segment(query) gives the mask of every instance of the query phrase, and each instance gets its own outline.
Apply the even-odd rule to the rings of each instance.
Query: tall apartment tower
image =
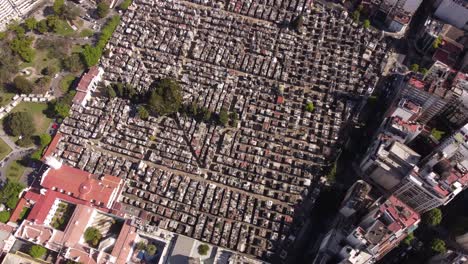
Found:
[[[432,154],[422,160],[419,167],[415,167],[408,176],[407,176],[392,190],[394,195],[417,211],[422,213],[448,203],[457,195],[468,186],[468,124],[445,140],[438,146]]]

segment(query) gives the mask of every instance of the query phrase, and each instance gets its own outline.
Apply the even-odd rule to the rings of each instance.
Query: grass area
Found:
[[[3,160],[12,150],[1,138],[0,141],[0,160]]]
[[[6,171],[7,177],[8,179],[14,181],[19,181],[22,175],[23,175],[26,168],[26,167],[22,165],[20,161],[16,160],[16,161],[11,162],[7,169],[7,173]]]
[[[45,103],[26,102],[22,102],[16,106],[12,111],[12,113],[15,112],[29,112],[32,116],[36,127],[36,131],[35,135],[38,135],[46,133],[48,128],[52,122],[52,120],[46,116],[43,112],[47,109],[47,104]]]
[[[70,90],[73,83],[76,78],[76,76],[72,74],[70,74],[65,76],[61,79],[60,84],[61,90],[65,93],[69,91]]]
[[[77,44],[78,45],[73,45],[72,48],[71,53],[81,53],[83,51],[83,47],[81,45]]]
[[[29,68],[27,67],[32,67],[36,70],[36,74],[40,74],[42,70],[43,69],[49,66],[54,66],[58,68],[59,69],[61,68],[61,64],[59,59],[57,58],[49,58],[48,53],[50,52],[46,49],[36,49],[36,55],[33,61],[29,63],[24,63],[20,64],[19,68],[22,69]]]
[[[59,21],[56,32],[58,35],[65,36],[70,36],[74,34],[75,32],[67,22],[63,20],[59,20]]]
[[[15,95],[15,93],[12,93],[0,91],[0,106],[4,106],[8,104],[12,99]]]
[[[94,35],[94,31],[90,29],[83,29],[82,31],[81,29],[80,35],[79,33],[80,37],[84,38],[93,36]]]

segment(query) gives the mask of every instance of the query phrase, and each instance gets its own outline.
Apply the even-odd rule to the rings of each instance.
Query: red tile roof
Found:
[[[129,255],[132,249],[133,244],[136,237],[137,237],[136,228],[132,226],[129,224],[129,220],[126,220],[126,221],[121,230],[113,249],[111,253],[113,256],[117,257],[117,264],[122,264],[126,263]]]
[[[94,66],[90,68],[88,72],[83,75],[80,80],[80,81],[77,86],[77,91],[81,91],[86,93],[88,91],[89,87],[90,84],[93,79],[94,78],[99,74],[99,70],[97,66]]]
[[[53,139],[47,148],[45,152],[42,157],[43,162],[45,159],[45,157],[51,156],[57,147],[57,146],[60,141],[62,137],[62,134],[58,132],[54,137]]]
[[[72,101],[73,101],[73,103],[77,104],[81,104],[84,100],[86,96],[86,92],[78,91],[75,95]]]
[[[54,188],[58,191],[62,191],[72,197],[92,203],[102,207],[110,208],[117,195],[122,179],[114,176],[106,175],[100,179],[95,175],[89,173],[63,164],[59,169],[54,169],[50,168],[43,176],[41,185],[45,188],[54,190]]]
[[[409,83],[412,86],[419,89],[423,89],[425,86],[425,82],[424,82],[413,77],[409,80],[408,84]]]

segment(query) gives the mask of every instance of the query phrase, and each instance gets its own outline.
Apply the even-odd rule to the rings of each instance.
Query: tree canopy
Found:
[[[149,109],[151,112],[160,115],[165,115],[174,113],[178,111],[182,103],[182,98],[180,85],[174,80],[166,78],[156,82],[150,95],[148,103]]]
[[[307,102],[305,108],[306,111],[308,112],[312,112],[314,109],[314,104],[311,102]]]
[[[447,251],[445,242],[442,240],[437,238],[433,240],[432,240],[431,244],[431,248],[434,252],[439,253],[445,253]]]
[[[440,209],[439,208],[435,208],[427,212],[423,215],[423,221],[426,225],[431,226],[436,226],[440,224],[442,220],[442,213]]]
[[[40,258],[44,256],[47,252],[47,249],[44,247],[37,245],[32,245],[29,251],[29,255],[34,258]]]
[[[296,31],[300,31],[302,28],[304,23],[304,19],[303,15],[300,15],[296,17],[291,23],[291,28],[295,29]]]
[[[370,27],[370,20],[369,19],[365,19],[363,23],[363,27],[367,29],[368,28]]]
[[[64,0],[55,0],[53,6],[53,10],[55,14],[60,16],[63,13],[65,5]]]
[[[418,72],[419,70],[419,64],[413,64],[411,65],[410,66],[410,70],[414,72]]]
[[[139,106],[138,109],[138,113],[139,117],[143,120],[147,120],[149,116],[149,113],[144,106]]]
[[[32,92],[33,88],[33,83],[29,81],[29,80],[22,76],[18,76],[14,79],[13,83],[16,90],[19,94],[29,94]]]
[[[222,126],[226,126],[228,124],[229,120],[229,116],[227,110],[224,108],[222,108],[219,114],[218,118],[219,124],[224,125]]]
[[[102,238],[102,235],[98,229],[94,227],[89,227],[85,230],[84,237],[86,242],[90,245],[94,247],[97,247],[99,243]]]
[[[106,2],[102,1],[97,4],[97,7],[96,11],[99,18],[103,18],[107,16],[109,14],[110,8],[108,4]]]
[[[203,256],[204,255],[206,255],[208,253],[209,247],[207,244],[202,244],[198,246],[198,253]]]
[[[9,180],[8,180],[6,184],[4,186],[0,191],[0,202],[5,204],[11,209],[15,208],[17,203],[19,199],[19,195],[20,193],[25,187],[23,184]]]
[[[147,246],[146,249],[147,253],[150,255],[154,255],[156,253],[157,249],[157,247],[155,245],[151,244]]]
[[[8,211],[1,211],[0,214],[0,222],[5,223],[7,223],[9,220],[10,216],[10,212]]]
[[[125,0],[119,5],[119,9],[122,10],[127,10],[130,6],[132,4],[132,0]]]
[[[34,134],[36,130],[34,124],[31,114],[27,112],[17,112],[15,113],[10,113],[7,117],[4,124],[5,128],[5,131],[9,134],[13,136],[19,136],[21,135],[26,136],[30,136]]]
[[[31,46],[32,42],[33,44],[34,38],[32,37],[28,37],[25,36],[21,37],[17,37],[10,42],[10,46],[11,50],[17,54],[20,58],[26,62],[30,62],[34,59],[35,53],[34,49]]]

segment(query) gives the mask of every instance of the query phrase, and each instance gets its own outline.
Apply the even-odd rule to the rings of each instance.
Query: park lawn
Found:
[[[24,63],[20,64],[19,68],[22,69],[28,68],[29,67],[33,67],[36,71],[36,75],[40,75],[42,70],[47,67],[52,65],[58,68],[59,69],[61,69],[61,62],[56,58],[49,58],[48,53],[50,52],[46,49],[36,49],[36,54],[33,61],[29,63]]]
[[[65,37],[74,35],[75,33],[75,32],[68,23],[64,20],[59,20],[59,22],[56,30],[55,31],[58,35],[65,36]]]
[[[0,160],[3,160],[12,150],[9,146],[9,145],[5,143],[1,138],[0,140]]]
[[[21,164],[18,160],[14,160],[16,161],[11,162],[8,168],[7,169],[6,175],[9,180],[15,181],[19,181],[22,175],[23,175],[26,168],[26,167]]]
[[[92,29],[88,29],[86,28],[82,30],[81,29],[80,36],[80,37],[84,38],[88,37],[92,37],[94,35],[94,31]]]
[[[15,95],[15,93],[4,92],[0,90],[0,99],[1,97],[0,103],[0,107],[2,107],[6,105],[11,102],[12,99]]]
[[[35,135],[38,135],[46,133],[49,127],[52,122],[52,119],[48,118],[44,113],[44,111],[48,108],[47,103],[26,102],[22,102],[16,106],[12,111],[13,112],[28,112],[32,115],[34,123],[36,127],[36,131]]]
[[[72,74],[68,74],[61,79],[60,84],[61,91],[65,93],[69,91],[70,90],[74,80],[76,79],[76,76]]]

